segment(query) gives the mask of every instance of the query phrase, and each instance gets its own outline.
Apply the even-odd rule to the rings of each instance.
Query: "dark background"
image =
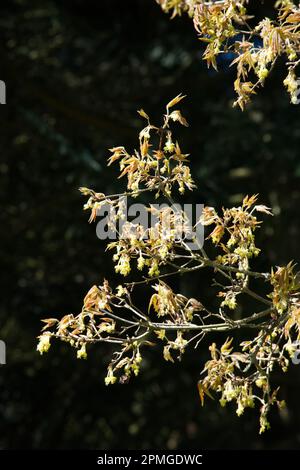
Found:
[[[300,214],[299,106],[292,106],[282,84],[284,69],[281,63],[245,112],[232,108],[234,74],[226,57],[220,64],[220,73],[208,71],[201,59],[201,45],[187,16],[170,21],[153,0],[112,1],[108,0],[13,0],[1,3],[1,77],[7,85],[7,104],[1,107],[1,290],[0,337],[7,344],[7,365],[0,367],[0,448],[68,448],[93,449],[194,448],[299,448],[300,438],[300,368],[295,366],[286,374],[275,374],[274,380],[281,386],[281,397],[287,400],[288,408],[280,415],[276,410],[271,416],[272,431],[258,436],[258,411],[249,410],[239,419],[230,405],[224,410],[211,400],[201,409],[196,387],[200,371],[208,357],[207,347],[210,342],[223,340],[222,336],[210,338],[197,350],[187,352],[181,363],[173,365],[162,361],[161,351],[149,350],[142,375],[127,385],[104,386],[105,367],[111,354],[109,346],[93,347],[86,362],[76,360],[74,350],[57,342],[46,356],[40,357],[35,350],[41,319],[79,311],[83,297],[91,285],[102,282],[104,276],[119,282],[109,257],[82,209],[83,199],[77,190],[80,185],[108,193],[120,188],[116,168],[106,168],[107,147],[124,145],[131,149],[137,144],[137,134],[142,123],[135,112],[140,106],[155,117],[160,117],[166,102],[181,92],[188,95],[182,107],[191,127],[180,132],[182,146],[191,156],[193,174],[200,188],[186,199],[217,206],[238,204],[245,194],[260,193],[262,202],[273,207],[276,217],[267,220],[258,237],[258,245],[264,249],[256,267],[260,269],[300,258],[299,240]],[[189,295],[214,298],[207,277],[199,275],[177,281],[176,288]],[[253,2],[259,18],[269,13],[272,2]]]

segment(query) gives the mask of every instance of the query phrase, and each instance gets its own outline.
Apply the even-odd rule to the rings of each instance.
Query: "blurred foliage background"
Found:
[[[182,108],[191,126],[180,133],[183,150],[191,154],[193,174],[200,188],[185,200],[220,206],[237,204],[245,194],[260,193],[262,202],[273,207],[276,217],[268,219],[259,234],[259,246],[264,249],[256,267],[262,268],[299,259],[300,210],[299,107],[291,105],[282,85],[282,71],[279,63],[263,90],[244,113],[233,107],[232,74],[227,57],[220,63],[220,73],[209,71],[201,61],[201,45],[188,18],[169,19],[152,0],[111,1],[107,0],[1,0],[1,78],[7,85],[7,105],[1,107],[1,269],[0,337],[7,343],[7,365],[0,367],[0,448],[75,448],[79,449],[208,448],[299,448],[300,440],[300,368],[294,365],[286,375],[274,375],[289,406],[281,415],[275,411],[271,416],[272,430],[263,436],[258,435],[257,414],[252,409],[239,419],[230,407],[222,409],[214,401],[201,408],[195,385],[207,356],[207,345],[213,341],[222,341],[222,337],[208,338],[198,350],[187,352],[181,363],[173,365],[162,360],[161,352],[149,349],[143,373],[127,385],[104,386],[105,367],[111,353],[110,347],[93,347],[87,361],[77,361],[70,347],[56,343],[46,356],[40,357],[35,350],[41,319],[78,311],[86,291],[105,276],[119,283],[110,258],[82,210],[83,200],[77,189],[81,185],[108,193],[120,188],[116,168],[106,168],[107,148],[116,145],[135,146],[141,122],[135,110],[141,107],[158,119],[166,102],[181,92],[188,95]],[[214,293],[205,274],[177,280],[176,287],[186,294],[213,299]],[[272,2],[252,2],[259,17],[268,14]]]

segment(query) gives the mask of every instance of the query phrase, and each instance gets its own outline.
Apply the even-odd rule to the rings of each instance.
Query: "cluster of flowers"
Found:
[[[255,246],[255,230],[260,226],[260,221],[257,220],[256,213],[265,213],[272,216],[271,209],[263,205],[257,204],[257,195],[250,197],[246,196],[243,200],[241,207],[234,207],[230,209],[223,209],[223,215],[219,216],[213,207],[205,207],[200,220],[204,226],[214,226],[213,230],[208,236],[216,246],[220,248],[223,253],[216,256],[215,261],[224,266],[238,267],[237,271],[234,276],[234,282],[232,286],[224,292],[219,292],[219,296],[225,298],[220,306],[227,306],[231,309],[235,309],[237,305],[236,298],[238,293],[242,293],[248,281],[249,258],[258,256],[260,249]]]
[[[156,0],[165,12],[172,12],[172,17],[187,12],[192,19],[200,40],[207,44],[203,57],[207,64],[217,69],[217,57],[221,54],[232,53],[236,56],[232,63],[237,65],[237,77],[234,83],[234,88],[238,96],[234,104],[243,108],[250,101],[251,95],[255,93],[258,86],[262,86],[278,58],[284,56],[288,73],[283,83],[290,95],[292,103],[298,104],[299,87],[295,70],[300,61],[299,57],[300,47],[300,6],[290,0],[281,0],[276,2],[274,6],[277,11],[277,19],[264,18],[257,25],[253,25],[253,17],[247,13],[248,0],[227,0],[215,1],[193,0]]]
[[[249,328],[254,334],[239,344],[238,350],[233,350],[232,339],[227,339],[219,350],[214,343],[210,348],[211,358],[206,364],[198,385],[202,405],[206,395],[220,394],[220,405],[236,401],[238,416],[246,409],[260,403],[260,432],[269,427],[267,415],[272,405],[284,406],[277,398],[278,389],[271,389],[270,377],[275,367],[286,370],[295,352],[295,340],[300,340],[300,278],[293,263],[275,268],[266,273],[256,272],[251,269],[250,262],[260,252],[255,243],[255,232],[261,223],[257,218],[257,214],[271,214],[270,208],[257,203],[257,195],[250,197],[246,196],[239,207],[224,209],[220,216],[213,207],[206,207],[197,223],[202,223],[209,232],[206,239],[210,252],[217,254],[208,256],[202,244],[197,250],[191,250],[183,237],[176,241],[177,213],[164,208],[159,209],[157,224],[145,234],[141,226],[126,225],[127,235],[107,247],[115,250],[116,271],[123,276],[129,276],[132,258],[136,260],[138,270],[148,267],[148,277],[125,283],[114,288],[105,280],[102,285],[92,287],[84,299],[82,310],[78,315],[68,314],[61,319],[51,318],[43,320],[44,324],[37,348],[41,355],[49,350],[52,339],[56,338],[68,343],[75,348],[78,359],[86,359],[89,345],[106,342],[113,344],[116,348],[108,367],[105,384],[124,383],[138,374],[143,363],[143,348],[161,344],[164,360],[174,362],[175,358],[179,359],[191,344],[197,345],[208,335],[215,332],[225,332]],[[118,208],[122,216],[122,197],[126,195],[137,196],[146,190],[170,199],[169,193],[175,186],[181,188],[181,183],[191,190],[194,184],[190,178],[182,180],[183,157],[177,158],[176,149],[180,146],[173,140],[170,124],[173,120],[169,110],[181,100],[183,96],[179,95],[167,105],[162,127],[153,127],[144,111],[139,113],[148,121],[147,129],[156,129],[159,145],[150,149],[149,138],[143,134],[139,141],[145,149],[135,153],[134,165],[124,150],[113,150],[114,159],[120,160],[121,172],[128,177],[127,190],[121,195],[106,196],[86,188],[80,190],[90,198],[85,208],[91,209],[91,220],[95,218],[99,206],[105,201]],[[220,299],[217,311],[212,312],[205,305],[205,295],[199,300],[177,293],[164,281],[167,277],[188,272],[192,273],[202,269],[210,269],[219,276],[218,283],[214,277],[213,283],[220,288],[215,303]],[[148,284],[153,290],[147,308],[138,306],[132,295],[142,285],[144,302]],[[263,296],[252,290],[252,279],[263,282],[264,290],[269,286],[269,295]],[[240,300],[239,294],[250,295],[252,303],[244,305]],[[168,222],[168,237],[164,231],[164,220]],[[181,117],[179,122],[185,126],[186,121]],[[162,172],[161,161],[167,170]],[[253,311],[247,313],[250,304]],[[239,307],[239,316],[235,314]]]

